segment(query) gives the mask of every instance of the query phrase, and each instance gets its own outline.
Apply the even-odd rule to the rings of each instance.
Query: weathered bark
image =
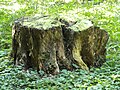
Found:
[[[33,68],[39,70],[44,70],[46,73],[55,74],[59,73],[59,70],[63,69],[63,68],[71,70],[77,68],[73,65],[77,65],[81,68],[87,70],[89,70],[90,66],[94,66],[97,67],[102,65],[105,61],[105,55],[106,51],[105,47],[108,39],[108,35],[106,31],[94,26],[85,26],[88,27],[83,30],[79,30],[79,28],[78,29],[77,31],[70,27],[74,27],[77,23],[77,21],[73,23],[70,23],[61,19],[59,20],[48,17],[36,17],[32,18],[33,19],[28,18],[21,20],[16,21],[13,27],[13,44],[12,42],[13,51],[12,49],[15,65],[16,65],[20,63],[24,63],[25,70],[26,69]],[[83,27],[78,24],[78,26]]]

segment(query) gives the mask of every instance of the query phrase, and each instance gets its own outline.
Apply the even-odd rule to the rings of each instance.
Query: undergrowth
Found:
[[[82,4],[78,3],[74,1],[73,2],[65,3],[61,1],[53,2],[52,0],[48,0],[41,2],[38,0],[28,0],[29,2],[22,0],[17,0],[17,3],[12,1],[13,0],[3,0],[0,3],[0,55],[0,90],[18,90],[22,89],[29,90],[33,89],[44,90],[97,90],[120,90],[120,2],[111,2],[111,0],[106,2],[105,1],[101,3],[96,2],[100,0],[95,0]],[[108,42],[107,45],[107,53],[106,57],[107,59],[103,66],[99,68],[91,68],[89,72],[80,69],[73,71],[62,70],[59,75],[47,77],[42,70],[39,75],[43,75],[43,78],[40,78],[40,77],[35,70],[31,70],[26,72],[22,70],[22,65],[17,67],[13,67],[13,62],[10,58],[9,56],[11,49],[11,42],[12,38],[11,33],[11,29],[14,21],[19,18],[26,16],[32,16],[37,13],[39,13],[44,15],[48,15],[48,14],[60,17],[61,16],[69,16],[85,18],[90,20],[94,22],[94,24],[104,29],[108,32],[110,37]],[[15,11],[15,7],[10,9],[14,4],[21,5],[19,9]],[[8,7],[10,8],[5,8]]]

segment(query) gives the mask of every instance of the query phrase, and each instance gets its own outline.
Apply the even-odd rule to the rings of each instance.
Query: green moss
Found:
[[[53,16],[47,15],[49,16],[43,16],[39,14],[37,14],[33,17],[34,16],[24,19],[23,27],[24,26],[26,26],[34,28],[43,29],[45,30],[56,26],[60,26],[61,24],[60,20],[59,22],[59,18],[60,18],[66,21],[70,24],[69,28],[75,31],[81,31],[86,29],[94,25],[92,23],[90,20],[84,18],[86,17],[82,16],[81,17],[77,15],[78,16],[71,14],[73,12],[70,12],[66,14],[63,13],[62,15],[58,16]],[[78,22],[72,25],[71,24],[75,22]]]
[[[75,40],[74,43],[75,41],[74,46],[72,52],[73,53],[73,57],[80,67],[81,68],[88,71],[89,70],[86,64],[83,62],[82,57],[80,54],[82,47],[81,48],[82,42],[80,41],[82,41],[80,37],[78,36],[81,34],[76,34],[74,40]]]
[[[80,31],[85,30],[92,26],[93,26],[92,22],[88,20],[84,20],[86,19],[78,21],[75,25],[74,25],[70,27],[68,27],[75,31]]]
[[[60,25],[60,21],[59,23],[57,19],[56,18],[56,17],[49,16],[45,16],[37,15],[33,17],[30,17],[24,20],[23,26],[26,26],[34,28],[43,29],[45,30],[53,27],[58,26]]]

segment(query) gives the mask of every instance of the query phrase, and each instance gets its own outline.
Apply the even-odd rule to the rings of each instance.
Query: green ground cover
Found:
[[[37,0],[17,0],[17,2],[13,2],[13,0],[4,0],[0,1],[0,90],[18,90],[22,89],[29,90],[33,89],[44,90],[120,90],[120,1],[116,2],[109,1],[101,3],[98,3],[99,0],[95,0],[82,4],[75,2],[75,1],[67,3],[61,2],[58,0],[58,2],[54,2],[54,0],[43,0],[45,1]],[[9,58],[9,56],[11,49],[11,42],[12,38],[11,33],[12,33],[11,29],[14,21],[19,18],[26,16],[32,16],[36,14],[37,13],[38,13],[42,15],[52,15],[56,17],[68,17],[68,19],[76,18],[83,18],[88,19],[94,22],[94,24],[103,28],[108,32],[110,36],[109,40],[107,44],[107,57],[106,55],[107,60],[103,65],[102,67],[98,68],[91,68],[89,72],[79,69],[73,72],[65,70],[62,70],[60,74],[55,76],[44,78],[40,78],[37,73],[37,72],[32,70],[25,72],[22,70],[22,66],[17,67],[17,68],[13,66],[13,60]],[[44,75],[44,71],[40,71],[40,75]]]

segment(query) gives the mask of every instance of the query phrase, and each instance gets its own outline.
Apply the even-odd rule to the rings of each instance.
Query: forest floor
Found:
[[[58,1],[59,2],[52,2],[52,0],[46,0],[42,2],[39,0],[29,0],[29,2],[28,2],[24,0],[13,0],[2,0],[2,2],[0,2],[0,87],[1,85],[0,90],[18,90],[22,89],[29,90],[33,89],[44,90],[71,90],[69,89],[76,90],[120,90],[120,1],[118,0],[118,2],[113,2],[110,0],[100,3],[94,0],[90,1],[91,2],[83,3],[71,2],[67,3]],[[11,49],[11,40],[12,42],[11,32],[13,23],[15,20],[24,16],[32,16],[36,14],[37,13],[44,15],[52,15],[56,17],[66,17],[70,19],[78,17],[84,18],[93,21],[95,25],[105,29],[109,34],[110,38],[107,44],[107,53],[106,57],[107,59],[103,66],[99,68],[91,68],[89,72],[79,69],[72,71],[62,70],[59,75],[56,75],[51,77],[47,77],[45,76],[43,71],[39,71],[41,75],[44,75],[44,78],[40,78],[35,70],[32,70],[25,72],[22,70],[22,66],[14,67],[13,64],[13,60],[9,57]]]

